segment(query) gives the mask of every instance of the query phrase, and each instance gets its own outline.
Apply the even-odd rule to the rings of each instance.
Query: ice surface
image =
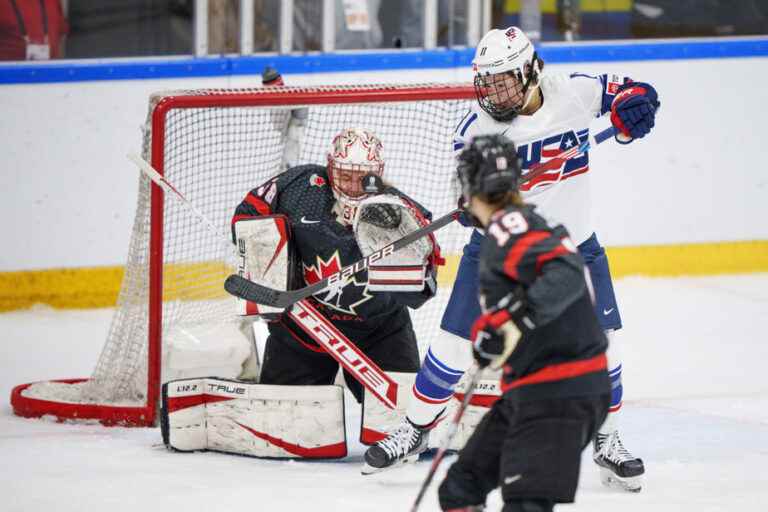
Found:
[[[220,454],[175,454],[162,448],[158,429],[127,429],[23,419],[12,416],[8,398],[13,385],[36,380],[89,376],[104,341],[112,310],[59,311],[38,307],[0,315],[0,418],[0,510],[8,512],[26,511],[233,511],[385,511],[408,510],[429,465],[424,462],[392,472],[362,478],[359,473],[363,449],[356,441],[357,413],[348,422],[351,456],[339,462],[268,461]],[[646,462],[647,475],[643,491],[636,495],[607,490],[600,485],[596,467],[585,456],[577,503],[559,510],[606,512],[689,511],[768,511],[768,338],[765,327],[768,317],[768,274],[738,276],[668,279],[627,278],[616,282],[625,327],[617,339],[624,357],[625,404],[621,420],[624,444]],[[434,483],[420,510],[438,511]],[[500,498],[497,492],[489,498],[490,511],[500,509]],[[435,482],[439,482],[451,459],[445,462]],[[348,412],[356,410],[347,394]]]

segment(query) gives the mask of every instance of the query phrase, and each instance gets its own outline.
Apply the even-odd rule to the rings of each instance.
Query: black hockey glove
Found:
[[[471,337],[473,344],[473,355],[478,365],[482,368],[490,365],[494,369],[499,369],[514,350],[523,334],[532,330],[535,326],[529,315],[522,288],[518,289],[504,297],[495,307],[483,314],[474,322],[471,333]]]

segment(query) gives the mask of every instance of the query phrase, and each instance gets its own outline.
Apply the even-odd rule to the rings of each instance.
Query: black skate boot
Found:
[[[601,482],[606,486],[620,489],[631,492],[640,492],[642,487],[642,476],[644,472],[644,465],[642,460],[632,455],[623,445],[619,436],[618,429],[608,433],[598,433],[594,441],[593,459],[600,468]]]
[[[360,473],[365,475],[396,467],[400,465],[418,460],[419,455],[427,449],[429,434],[428,430],[415,426],[405,418],[402,423],[384,439],[369,447],[364,456],[365,463]]]

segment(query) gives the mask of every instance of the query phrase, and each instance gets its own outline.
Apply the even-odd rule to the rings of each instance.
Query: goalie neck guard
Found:
[[[384,162],[382,158],[382,144],[379,138],[371,132],[358,128],[344,129],[333,140],[331,150],[327,156],[328,164],[328,174],[334,195],[341,207],[340,221],[346,224],[351,224],[356,208],[361,200],[369,196],[364,187],[363,178],[370,173],[381,178],[384,171]]]
[[[472,62],[475,75],[474,83],[477,100],[481,108],[496,120],[502,122],[511,121],[527,107],[539,86],[543,62],[538,56],[532,43],[522,30],[516,27],[510,27],[506,30],[494,29],[490,31],[481,39]]]

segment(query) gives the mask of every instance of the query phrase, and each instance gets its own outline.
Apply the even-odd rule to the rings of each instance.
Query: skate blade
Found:
[[[361,469],[361,475],[369,475],[383,472],[397,468],[410,463],[416,462],[419,458],[419,454],[415,454],[404,458],[389,466],[378,468],[371,466],[366,462]]]
[[[600,476],[602,484],[607,487],[633,493],[639,493],[642,489],[642,475],[634,477],[629,477],[623,478],[619,477],[606,468],[600,467]]]

